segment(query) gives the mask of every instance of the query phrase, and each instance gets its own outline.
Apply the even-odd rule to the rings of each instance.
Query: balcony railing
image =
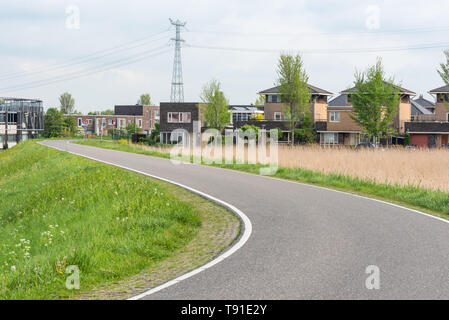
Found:
[[[423,114],[419,115],[412,115],[411,118],[411,122],[433,122],[437,121],[436,116],[435,114]]]

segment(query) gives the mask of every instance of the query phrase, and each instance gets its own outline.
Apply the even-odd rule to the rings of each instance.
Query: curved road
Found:
[[[146,299],[445,299],[449,298],[449,224],[434,218],[392,205],[343,193],[316,187],[211,167],[187,164],[174,165],[169,160],[72,144],[62,141],[48,141],[43,144],[162,177],[191,187],[234,205],[246,214],[251,221],[253,229],[251,236],[244,246],[222,262],[194,276],[144,298]],[[368,290],[364,285],[369,274],[364,272],[370,264],[380,267],[380,289]]]

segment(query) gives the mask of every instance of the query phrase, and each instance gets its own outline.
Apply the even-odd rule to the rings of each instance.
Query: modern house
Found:
[[[333,93],[311,85],[307,85],[311,94],[310,106],[312,119],[313,123],[320,121],[327,121],[327,113],[326,111],[328,103],[328,98],[334,95]],[[264,108],[265,120],[269,120],[280,121],[285,120],[282,109],[281,97],[280,95],[279,86],[263,90],[258,93],[265,97],[265,103]]]
[[[159,106],[127,105],[117,105],[114,109],[114,115],[70,115],[75,118],[78,128],[83,128],[87,134],[106,135],[116,129],[125,129],[129,123],[135,123],[141,130],[140,132],[144,134],[150,134],[154,128],[154,124],[159,121]]]
[[[356,145],[364,140],[362,129],[351,117],[353,113],[353,109],[351,100],[351,96],[355,89],[355,87],[341,92],[341,94],[329,102],[327,109],[327,116],[325,122],[316,123],[317,131],[320,135],[320,144],[329,145]],[[405,123],[411,120],[411,97],[417,94],[404,88],[399,88],[400,100],[396,117],[391,125],[401,136],[406,132]]]
[[[196,102],[184,102],[180,103],[172,102],[160,102],[160,141],[167,144],[172,143],[172,133],[175,129],[183,129],[189,134],[193,133],[193,122],[198,121],[199,128],[201,128],[200,113],[199,107],[200,103]],[[185,138],[179,134],[177,137],[173,137],[176,141]]]
[[[230,124],[234,124],[234,122],[243,121],[245,122],[254,119],[264,119],[264,107],[257,107],[253,105],[231,105],[229,106],[230,118]]]
[[[44,128],[44,112],[41,100],[17,98],[0,98],[0,148],[7,148],[27,139],[37,138]]]
[[[406,130],[410,136],[410,144],[420,147],[440,147],[449,143],[449,86],[445,86],[429,91],[430,94],[435,95],[435,99],[434,112],[430,114],[422,114],[413,116],[410,122],[406,122]]]
[[[234,129],[238,129],[246,124],[254,125],[264,130],[279,129],[284,132],[289,141],[291,133],[286,120],[283,110],[283,105],[281,102],[281,94],[278,87],[274,87],[258,92],[258,94],[264,96],[264,120],[242,119],[241,120],[233,119],[233,123]],[[316,130],[320,122],[325,122],[327,118],[327,102],[332,93],[317,87],[310,85],[308,85],[311,95],[310,103],[311,119]],[[299,123],[297,127],[301,127]]]

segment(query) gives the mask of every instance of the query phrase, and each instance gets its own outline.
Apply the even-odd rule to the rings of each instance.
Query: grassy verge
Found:
[[[327,174],[299,168],[293,169],[280,167],[273,177],[336,189],[391,202],[429,213],[444,218],[449,219],[449,193],[440,191],[430,190],[413,186],[406,186],[382,184],[374,181],[360,179],[338,174]],[[167,158],[168,154],[155,151],[145,150],[141,147],[137,145],[120,144],[116,142],[108,143],[104,143],[94,140],[82,140],[75,143],[105,148]],[[234,164],[228,165],[215,165],[213,166],[242,171],[255,174],[259,174],[259,169],[264,166],[247,164],[241,165]]]
[[[140,175],[39,145],[31,140],[0,153],[0,299],[49,299],[99,297],[114,298],[134,294],[137,287],[143,289],[151,287],[185,272],[209,260],[233,241],[239,231],[239,221],[235,216],[220,207],[177,187]],[[80,269],[80,290],[67,290],[66,285],[66,268],[72,265]],[[100,288],[102,293],[95,294]]]

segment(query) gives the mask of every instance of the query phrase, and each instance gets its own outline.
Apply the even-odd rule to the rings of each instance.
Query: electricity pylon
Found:
[[[182,39],[180,34],[181,28],[185,26],[187,22],[182,22],[179,20],[175,20],[169,19],[172,25],[176,26],[176,38],[171,38],[175,43],[175,51],[173,69],[171,91],[171,95],[170,102],[184,102],[184,98],[183,81],[182,75],[181,52],[181,43],[185,41]]]

